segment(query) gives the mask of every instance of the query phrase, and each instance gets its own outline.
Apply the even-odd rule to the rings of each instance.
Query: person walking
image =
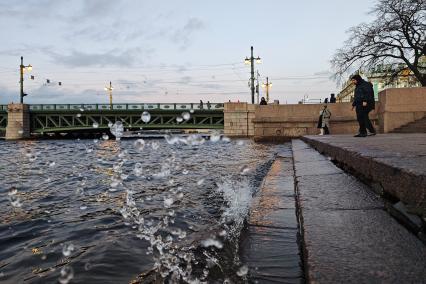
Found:
[[[267,105],[267,103],[264,97],[262,97],[260,103],[260,105]]]
[[[330,103],[336,103],[336,98],[334,93],[333,92],[330,96],[330,101],[329,99]]]
[[[320,129],[320,134],[318,135],[328,135],[331,133],[329,132],[331,113],[329,109],[328,109],[326,104],[325,104],[320,112],[319,119],[317,127],[318,128]]]
[[[352,111],[355,107],[356,112],[357,120],[359,124],[359,133],[353,137],[367,137],[367,128],[370,133],[369,135],[375,135],[376,132],[369,118],[369,112],[375,108],[374,93],[373,89],[372,84],[362,79],[361,75],[353,75],[351,78],[352,83],[356,85],[355,90],[354,99],[352,105]]]

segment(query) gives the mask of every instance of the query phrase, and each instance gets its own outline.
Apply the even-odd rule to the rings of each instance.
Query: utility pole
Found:
[[[269,81],[268,77],[266,77],[266,83],[262,84],[264,85],[262,86],[266,88],[266,101],[269,102],[269,88],[272,87],[272,83],[270,82]]]
[[[250,58],[245,57],[245,64],[250,64],[251,68],[251,79],[250,77],[251,85],[251,94],[252,104],[254,104],[254,99],[255,97],[254,92],[255,94],[255,90],[254,79],[255,81],[254,72],[254,61],[256,58],[256,63],[261,63],[261,59],[259,57],[255,58],[254,59],[253,52],[253,46],[251,46],[251,54]]]
[[[23,97],[27,95],[28,94],[24,94],[23,88],[23,84],[24,78],[23,76],[25,68],[26,69],[30,71],[32,70],[32,65],[30,64],[27,66],[26,67],[23,63],[23,56],[21,56],[20,73],[20,103],[23,104]]]
[[[109,87],[105,87],[105,90],[108,91],[109,95],[110,108],[111,110],[113,109],[112,98],[112,91],[113,89],[111,81],[110,82]]]
[[[256,73],[257,71],[256,86],[256,104],[259,104],[259,95],[260,91],[259,86],[259,77],[260,75],[257,69]]]

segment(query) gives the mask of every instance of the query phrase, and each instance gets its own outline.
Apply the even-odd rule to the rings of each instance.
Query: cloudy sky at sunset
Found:
[[[271,99],[278,99],[282,103],[295,103],[307,94],[310,98],[325,98],[332,92],[338,92],[339,86],[331,79],[330,58],[347,37],[346,31],[351,27],[370,20],[368,13],[374,2],[365,0],[356,1],[338,0],[266,0],[262,1],[242,0],[159,0],[155,1],[139,0],[19,0],[0,0],[0,105],[19,100],[19,71],[20,55],[24,56],[24,64],[33,64],[33,70],[25,74],[25,92],[30,95],[24,99],[28,103],[107,103],[108,99],[104,87],[111,81],[114,88],[114,102],[196,102],[200,100],[213,102],[238,101],[250,101],[250,90],[248,86],[250,67],[244,64],[244,58],[250,55],[250,45],[254,46],[254,55],[262,57],[262,64],[256,65],[260,75],[260,81],[265,83],[267,75],[273,84],[270,95]],[[34,74],[34,81],[28,78]]]

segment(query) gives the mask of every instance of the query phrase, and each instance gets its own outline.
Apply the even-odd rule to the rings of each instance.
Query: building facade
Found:
[[[359,70],[350,76],[357,74],[361,75],[364,79],[372,83],[373,85],[375,100],[378,100],[378,93],[383,90],[389,88],[421,87],[421,84],[410,69],[404,64],[390,64],[386,65],[380,65],[373,69],[363,72]],[[341,90],[337,96],[337,102],[349,102],[353,100],[354,94],[355,86],[350,79],[344,83]],[[423,57],[421,61],[421,65],[426,66],[426,57]],[[397,74],[392,81],[390,77],[397,72],[397,70],[401,70]]]

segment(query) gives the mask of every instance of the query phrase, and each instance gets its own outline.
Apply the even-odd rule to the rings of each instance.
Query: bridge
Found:
[[[126,129],[223,129],[224,126],[223,103],[210,103],[206,104],[192,103],[146,103],[144,104],[36,104],[27,105],[29,109],[30,129],[30,133],[45,133],[64,132],[87,131],[93,132],[104,129],[109,129],[108,125],[117,121],[121,121]],[[0,105],[0,131],[5,131],[8,124],[8,105]],[[144,111],[148,111],[151,116],[150,121],[146,123],[142,121],[141,115]],[[189,113],[185,116],[186,120],[182,117],[185,112]]]

